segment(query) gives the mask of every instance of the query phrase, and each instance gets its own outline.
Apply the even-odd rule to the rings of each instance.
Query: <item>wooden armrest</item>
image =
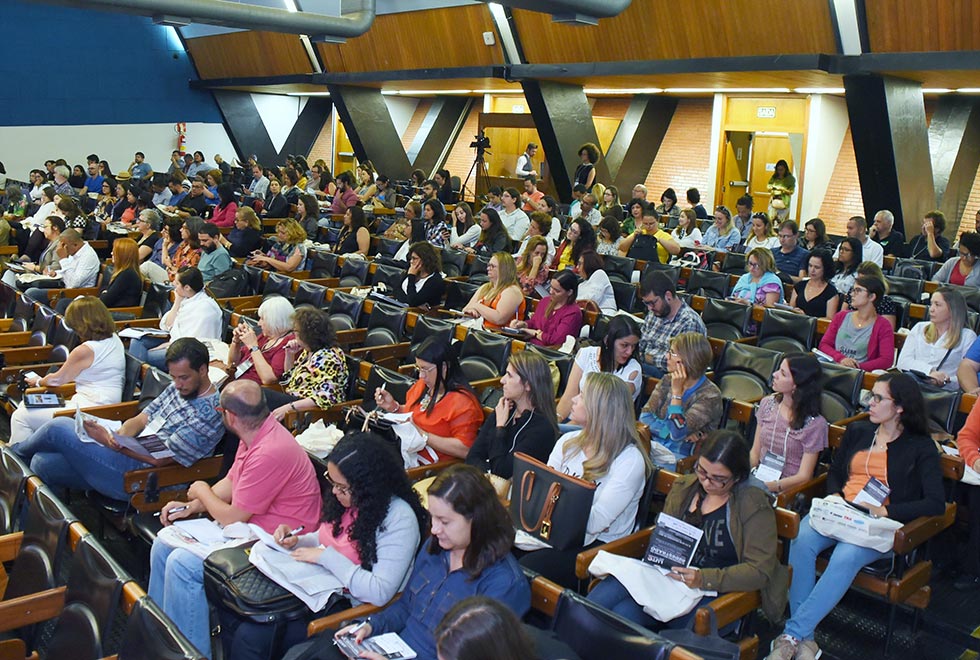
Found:
[[[177,464],[160,467],[143,468],[126,472],[123,477],[125,491],[129,493],[137,493],[145,490],[148,479],[154,474],[157,476],[157,489],[191,482],[199,480],[206,480],[215,478],[218,474],[222,465],[223,457],[219,455],[202,459],[188,467]]]
[[[561,586],[539,575],[534,578],[531,583],[531,609],[541,612],[550,617],[554,615],[558,601],[565,589]]]
[[[359,404],[360,400],[353,402],[345,402],[331,406],[325,410],[320,408],[287,412],[282,422],[285,427],[295,434],[301,420],[307,420],[311,424],[319,420],[323,420],[327,424],[337,422],[343,420],[344,416],[344,409],[349,406]]]
[[[869,418],[869,412],[863,412],[856,415],[840,420],[834,422],[834,425],[838,426],[845,427],[852,422],[864,420]]]
[[[91,296],[98,297],[100,292],[99,287],[80,287],[78,288],[73,288],[51,289],[47,290],[49,299],[53,301],[60,298],[74,298],[80,296]]]
[[[130,401],[117,404],[110,404],[86,408],[81,408],[82,411],[100,418],[124,421],[134,417],[138,412],[139,401]],[[65,410],[54,413],[54,416],[74,416],[75,410]]]
[[[451,466],[462,462],[461,459],[449,459],[429,465],[425,465],[406,469],[406,475],[411,483],[412,483],[431,477]]]
[[[159,317],[152,317],[148,318],[140,318],[122,321],[114,321],[117,331],[128,327],[137,328],[151,328],[155,329],[159,327],[160,319]]]
[[[807,503],[815,497],[821,497],[826,494],[826,487],[827,473],[822,473],[809,481],[792,488],[783,491],[777,497],[777,504],[779,507],[788,508],[792,506],[797,496],[802,494]]]
[[[643,529],[616,540],[579,553],[576,558],[576,576],[581,580],[587,579],[589,575],[588,568],[600,550],[603,550],[618,555],[637,558],[642,556],[649,542],[649,538],[653,528]]]
[[[761,597],[758,591],[750,592],[731,592],[719,595],[706,606],[698,609],[695,615],[695,622],[694,629],[697,634],[704,635],[710,634],[710,616],[709,609],[715,612],[719,629],[736,621],[757,609],[761,604]]]
[[[143,312],[143,306],[131,306],[129,307],[117,307],[109,308],[109,311],[113,313],[128,314],[132,314],[138,319],[142,316]]]
[[[7,366],[21,365],[22,368],[28,365],[44,362],[49,362],[52,346],[49,345],[38,347],[5,348],[3,352]]]
[[[64,607],[66,587],[59,587],[29,595],[0,602],[0,631],[8,631],[49,620],[59,615]]]
[[[21,332],[6,332],[0,333],[0,347],[21,347],[26,346],[32,334],[32,331],[25,331]]]
[[[0,536],[0,563],[5,563],[14,560],[20,549],[23,539],[23,532],[14,532]]]
[[[955,519],[956,509],[956,503],[947,503],[945,511],[942,515],[917,518],[896,531],[894,549],[897,554],[907,554],[923,543],[952,525]]]
[[[367,330],[366,328],[353,328],[355,329],[343,330],[336,333],[336,340],[338,345],[343,346],[348,346],[352,344],[361,344],[366,340]]]
[[[394,359],[399,360],[407,356],[410,350],[410,342],[402,342],[400,343],[382,346],[377,346],[354,348],[347,352],[352,356],[359,357],[369,356],[373,359],[369,360],[374,363],[382,361]]]
[[[25,393],[35,394],[46,393],[51,393],[56,394],[65,398],[69,398],[75,394],[76,388],[75,383],[68,383],[60,386],[43,386],[28,388]]]
[[[308,637],[315,635],[328,630],[337,630],[346,622],[350,620],[369,616],[382,610],[384,608],[366,603],[362,605],[311,621],[308,625],[307,631]],[[401,594],[397,594],[385,607],[389,606],[399,598]]]

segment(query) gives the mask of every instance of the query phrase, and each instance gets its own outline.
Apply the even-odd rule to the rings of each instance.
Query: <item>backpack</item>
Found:
[[[248,275],[243,269],[231,268],[219,274],[210,281],[206,288],[210,295],[216,299],[236,297],[246,295],[249,287],[248,282]]]

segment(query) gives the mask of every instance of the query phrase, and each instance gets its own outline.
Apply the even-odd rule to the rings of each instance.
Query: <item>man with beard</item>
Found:
[[[166,351],[166,364],[173,381],[144,411],[124,422],[115,434],[98,422],[85,422],[84,427],[89,439],[81,441],[75,430],[75,420],[69,417],[58,417],[44,425],[27,439],[13,447],[18,456],[30,463],[35,473],[50,487],[97,491],[105,496],[120,500],[129,500],[129,494],[123,489],[123,476],[127,471],[176,463],[187,467],[212,453],[224,430],[218,410],[218,393],[208,376],[209,354],[204,344],[191,336],[174,341]],[[172,455],[157,459],[137,452],[121,445],[117,437],[135,438],[143,434],[154,436]]]
[[[695,332],[706,336],[706,328],[699,314],[686,304],[676,293],[674,284],[667,275],[659,271],[655,271],[648,274],[641,283],[641,298],[648,311],[644,322],[638,347],[638,355],[644,374],[660,378],[666,373],[666,360],[671,341],[676,336],[685,332]]]
[[[219,243],[220,231],[214,223],[204,223],[199,232],[198,237],[202,250],[201,257],[197,267],[201,272],[205,286],[217,276],[231,268],[233,264],[232,259],[226,248]]]

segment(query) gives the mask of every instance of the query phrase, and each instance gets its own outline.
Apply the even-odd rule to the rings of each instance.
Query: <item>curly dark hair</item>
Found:
[[[336,342],[336,334],[330,323],[329,314],[323,310],[311,307],[301,306],[294,311],[293,323],[296,334],[301,341],[308,346],[311,352],[334,346]]]
[[[471,523],[470,542],[464,553],[462,567],[475,579],[486,569],[507,555],[513,543],[515,531],[509,515],[496,495],[488,479],[475,467],[457,463],[439,474],[428,489],[428,497],[437,497],[445,501],[457,513],[463,516]],[[432,555],[442,551],[435,536],[431,536],[426,550]]]
[[[585,143],[579,147],[576,153],[580,156],[583,151],[585,151],[589,157],[589,163],[595,164],[599,157],[599,148],[593,143]]]
[[[411,506],[419,525],[420,539],[424,539],[429,531],[429,516],[407,478],[401,458],[387,442],[372,432],[350,433],[339,441],[327,458],[342,473],[351,490],[352,505],[358,511],[347,535],[357,545],[362,569],[371,570],[377,560],[377,534],[388,512],[392,498],[402,499]],[[341,520],[346,510],[330,489],[324,493],[323,501],[322,522],[332,525],[332,533],[336,538],[342,533]]]
[[[580,236],[573,245],[571,255],[573,264],[577,264],[578,260],[584,250],[594,250],[596,246],[596,231],[586,219],[579,217],[572,221],[574,224],[578,225],[580,232]]]

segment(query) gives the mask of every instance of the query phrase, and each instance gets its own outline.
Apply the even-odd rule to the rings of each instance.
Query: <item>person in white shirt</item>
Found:
[[[927,376],[931,385],[951,391],[958,390],[959,384],[957,371],[967,351],[978,336],[968,327],[966,302],[961,293],[951,287],[941,287],[931,295],[929,310],[929,320],[917,323],[906,337],[895,367],[903,371],[913,371]]]
[[[264,176],[262,168],[259,164],[252,166],[253,178],[248,187],[242,190],[250,197],[264,200],[270,183],[269,179]]]
[[[538,145],[534,143],[529,143],[526,148],[525,152],[518,158],[516,169],[516,177],[525,179],[532,176],[537,176],[537,172],[534,168],[533,163],[533,158],[538,150]]]
[[[612,315],[618,311],[614,290],[608,276],[602,268],[603,258],[592,249],[582,251],[577,264],[579,272],[586,279],[579,284],[577,301],[591,300],[596,303],[604,314]]]
[[[597,227],[603,217],[596,207],[597,203],[597,199],[593,194],[589,193],[582,197],[580,208],[580,216],[587,220],[593,227]]]
[[[175,298],[174,305],[162,318],[159,325],[160,329],[169,332],[169,340],[163,340],[146,337],[134,340],[130,344],[129,351],[132,356],[162,370],[166,369],[166,350],[172,341],[185,337],[193,337],[201,340],[221,338],[223,328],[222,311],[215,301],[204,289],[204,281],[200,270],[195,267],[186,267],[177,272],[174,292]]]
[[[745,252],[746,254],[753,249],[760,247],[768,248],[772,253],[780,248],[780,244],[773,227],[772,222],[767,214],[763,212],[759,212],[752,215],[751,224],[751,228],[748,239],[745,242]]]
[[[44,274],[50,277],[61,279],[61,288],[74,288],[95,287],[101,266],[99,257],[91,246],[84,241],[77,229],[68,229],[61,234],[58,249],[61,271],[48,270]],[[46,288],[31,287],[24,293],[31,299],[46,305],[49,301]]]
[[[554,259],[556,251],[556,246],[550,237],[552,233],[553,225],[558,222],[545,212],[537,211],[531,214],[529,228],[526,236],[521,243],[519,248],[513,255],[515,259],[523,255],[529,240],[535,236],[542,236],[546,238],[547,256],[546,264],[550,264]]]
[[[858,240],[862,242],[863,250],[863,260],[873,262],[880,267],[883,265],[884,252],[882,246],[870,238],[867,234],[867,222],[862,216],[853,216],[847,221],[846,230],[847,236]],[[834,253],[834,261],[838,259],[839,247]]]
[[[499,211],[500,218],[508,234],[512,240],[522,240],[527,232],[530,224],[530,220],[526,213],[517,206],[521,203],[520,193],[514,188],[508,188],[501,194],[501,201],[503,205],[503,210]]]

